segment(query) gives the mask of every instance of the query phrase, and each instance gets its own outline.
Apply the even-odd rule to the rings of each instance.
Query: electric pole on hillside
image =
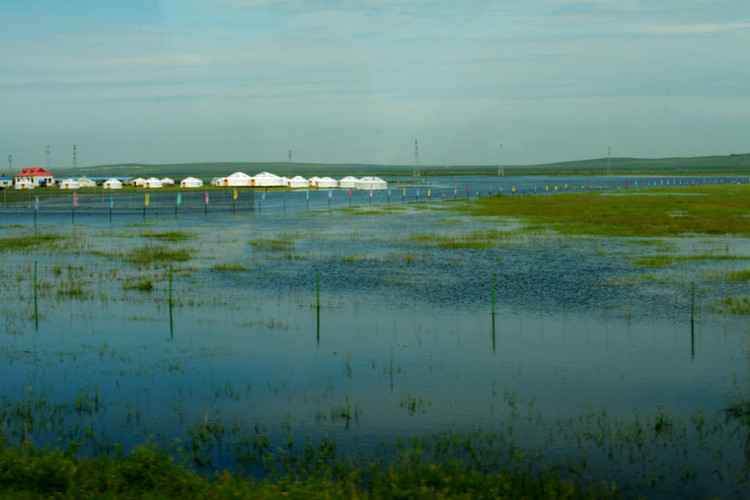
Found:
[[[9,171],[13,172],[12,171],[12,155],[8,155],[8,159]]]
[[[50,147],[48,144],[46,147],[46,167],[49,171],[50,167]]]
[[[608,146],[608,151],[607,170],[607,175],[611,175],[611,146]]]
[[[76,168],[77,166],[77,146],[75,145],[73,145],[73,168]]]
[[[420,175],[419,168],[419,162],[418,143],[418,139],[415,139],[414,144],[414,171],[413,173],[414,177],[418,177]]]
[[[504,176],[504,168],[502,167],[501,154],[500,155],[503,145],[502,138],[500,138],[499,143],[499,155],[498,172],[498,176]]]

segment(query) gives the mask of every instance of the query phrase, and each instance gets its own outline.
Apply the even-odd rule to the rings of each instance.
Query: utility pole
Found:
[[[501,155],[500,155],[503,145],[502,138],[500,138],[499,143],[499,153],[498,172],[498,176],[504,176],[504,169],[502,166]]]
[[[415,156],[414,165],[414,171],[413,173],[414,177],[418,177],[420,175],[419,166],[418,140],[419,139],[415,139],[414,144],[414,158]]]

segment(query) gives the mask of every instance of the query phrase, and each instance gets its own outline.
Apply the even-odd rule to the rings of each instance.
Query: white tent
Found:
[[[359,180],[355,177],[351,176],[347,176],[339,180],[338,185],[339,188],[355,188],[358,181]]]
[[[211,185],[218,187],[220,187],[224,186],[227,179],[226,177],[216,177],[211,180]]]
[[[145,179],[139,177],[139,178],[132,179],[129,181],[130,185],[140,187],[144,187],[145,183]]]
[[[163,187],[162,182],[158,179],[154,177],[151,177],[145,181],[145,187],[150,189],[161,188]]]
[[[309,185],[308,180],[300,176],[296,176],[288,180],[287,186],[290,188],[302,188],[309,187]]]
[[[181,187],[184,188],[198,188],[203,186],[203,181],[199,179],[192,177],[188,177],[184,179],[183,179],[181,183]]]
[[[311,187],[317,187],[317,184],[320,179],[320,177],[316,176],[314,176],[308,179],[308,186]]]
[[[334,188],[338,187],[338,182],[334,179],[330,177],[324,177],[317,180],[316,187],[319,188]]]
[[[251,178],[251,186],[256,187],[278,187],[286,185],[280,176],[267,172],[262,172]]]
[[[106,189],[122,189],[123,185],[122,184],[119,180],[114,178],[110,178],[103,183],[103,188]]]
[[[162,186],[166,187],[169,186],[173,186],[175,185],[175,181],[173,179],[166,177],[162,179],[161,180]]]
[[[387,189],[387,183],[379,177],[368,176],[360,179],[356,184],[356,188],[360,190],[370,190],[368,189],[378,190]]]
[[[91,179],[84,177],[82,177],[77,180],[80,187],[83,188],[92,188],[96,187],[96,182]]]
[[[59,187],[61,189],[78,189],[81,187],[78,181],[74,179],[65,179],[60,182]]]
[[[242,172],[236,172],[225,178],[222,178],[223,186],[228,187],[247,187],[251,185],[251,177],[246,174]]]
[[[33,182],[29,180],[25,179],[24,180],[16,181],[15,185],[15,189],[18,190],[34,189],[35,186]]]

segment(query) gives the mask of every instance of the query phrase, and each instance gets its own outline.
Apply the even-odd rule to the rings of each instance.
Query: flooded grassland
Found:
[[[329,211],[226,214],[177,218],[49,222],[37,225],[4,223],[0,233],[2,291],[0,295],[1,429],[8,443],[30,442],[47,447],[77,445],[86,453],[111,453],[145,442],[155,443],[207,470],[229,468],[262,475],[285,457],[304,455],[321,443],[335,442],[336,455],[388,462],[406,447],[430,462],[459,459],[482,471],[520,463],[529,471],[561,463],[560,474],[612,482],[644,494],[745,495],[750,454],[748,333],[750,250],[747,186],[699,187],[677,193],[574,194],[543,197],[494,197],[468,202],[371,206]]]

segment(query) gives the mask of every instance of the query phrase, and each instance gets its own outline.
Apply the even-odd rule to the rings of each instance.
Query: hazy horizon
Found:
[[[419,139],[419,163],[426,165],[529,165],[607,157],[609,146],[613,157],[658,158],[722,155],[746,152],[750,128],[750,4],[741,0],[644,2],[537,0],[525,2],[455,1],[141,0],[122,2],[33,0],[0,3],[0,60],[4,72],[0,78],[0,160],[13,156],[13,171],[32,166],[71,167],[76,144],[78,167],[124,163],[286,162],[291,149],[293,162],[409,165],[415,162],[414,140]]]

